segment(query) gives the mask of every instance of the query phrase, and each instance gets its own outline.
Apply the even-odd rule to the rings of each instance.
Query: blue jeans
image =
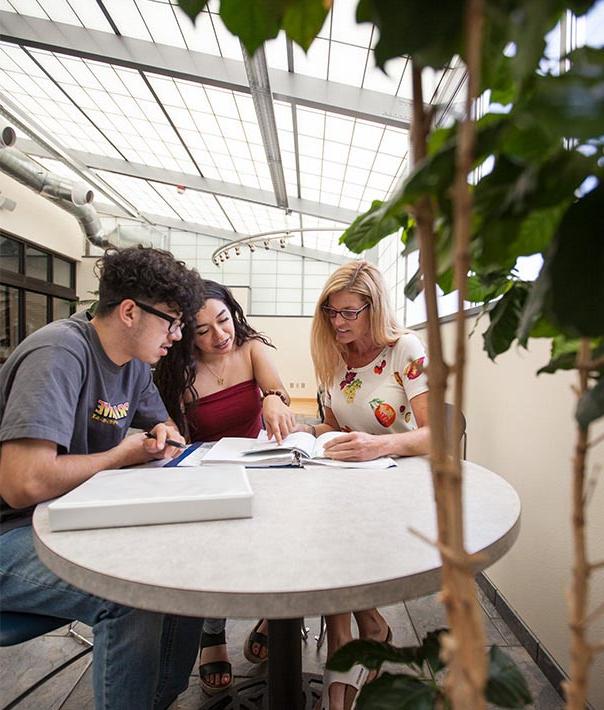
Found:
[[[0,597],[3,610],[44,614],[82,622],[92,627],[94,635],[93,662],[93,685],[96,710],[163,710],[188,686],[189,678],[197,653],[203,619],[173,616],[126,607],[89,594],[74,587],[59,578],[44,566],[38,558],[33,546],[31,525],[7,531],[0,538]]]

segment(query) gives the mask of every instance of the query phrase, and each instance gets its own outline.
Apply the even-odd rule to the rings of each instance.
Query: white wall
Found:
[[[296,317],[278,316],[272,317],[254,316],[247,319],[256,330],[268,335],[277,349],[273,356],[283,382],[290,395],[296,398],[309,398],[314,399],[316,395],[316,382],[310,352],[310,333],[312,318],[308,317]]]
[[[33,243],[50,249],[73,260],[81,260],[84,244],[84,236],[80,226],[75,217],[64,210],[50,200],[41,196],[30,188],[16,181],[0,171],[0,194],[16,202],[16,208],[11,212],[0,208],[0,227]]]
[[[570,585],[572,554],[570,500],[573,448],[576,434],[573,416],[576,398],[571,388],[577,381],[576,374],[566,372],[536,376],[536,371],[550,359],[548,341],[532,341],[529,351],[516,348],[502,355],[493,364],[482,349],[482,332],[487,326],[486,318],[468,343],[465,413],[468,424],[468,458],[500,474],[515,487],[521,498],[523,507],[520,536],[511,551],[488,571],[487,575],[550,653],[568,673],[569,667],[569,635],[567,629],[567,595]],[[591,561],[604,560],[604,481],[594,491],[587,513]],[[592,674],[590,699],[595,708],[604,708],[604,658],[601,654],[596,660]],[[591,609],[604,600],[604,571],[594,573],[591,597]],[[589,454],[588,468],[592,477],[604,467],[604,441]],[[453,322],[444,326],[445,350],[451,359],[453,352]],[[604,622],[594,627],[590,639],[600,642],[604,636]],[[599,421],[593,436],[604,433],[604,424]]]

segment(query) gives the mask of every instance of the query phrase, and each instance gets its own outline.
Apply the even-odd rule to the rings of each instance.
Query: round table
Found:
[[[247,469],[254,494],[254,517],[247,519],[63,532],[49,532],[47,504],[38,505],[34,517],[35,545],[40,558],[54,573],[80,588],[119,603],[160,612],[219,618],[268,618],[269,622],[269,707],[275,710],[302,708],[301,680],[300,617],[387,605],[434,592],[440,587],[440,558],[436,549],[411,533],[411,527],[436,540],[435,511],[429,462],[421,457],[401,459],[395,469],[290,468]],[[483,569],[501,557],[511,546],[519,533],[520,503],[516,492],[503,478],[475,464],[464,462],[465,547],[469,553],[483,552]]]

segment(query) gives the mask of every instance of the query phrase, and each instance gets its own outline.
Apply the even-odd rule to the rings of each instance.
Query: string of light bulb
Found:
[[[241,247],[248,247],[252,253],[258,248],[270,249],[272,242],[278,241],[280,249],[285,249],[287,245],[287,239],[296,234],[302,234],[306,232],[335,232],[342,231],[335,228],[331,228],[322,227],[318,228],[290,228],[260,233],[246,236],[237,240],[234,240],[219,247],[213,252],[211,259],[216,267],[230,258],[232,252],[238,257],[241,253]]]

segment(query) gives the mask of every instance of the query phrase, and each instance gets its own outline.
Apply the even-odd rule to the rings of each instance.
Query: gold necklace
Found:
[[[226,360],[223,367],[223,372],[219,375],[210,368],[208,364],[204,361],[202,361],[202,363],[206,368],[216,379],[218,385],[223,386],[224,384],[224,370],[226,367]]]

